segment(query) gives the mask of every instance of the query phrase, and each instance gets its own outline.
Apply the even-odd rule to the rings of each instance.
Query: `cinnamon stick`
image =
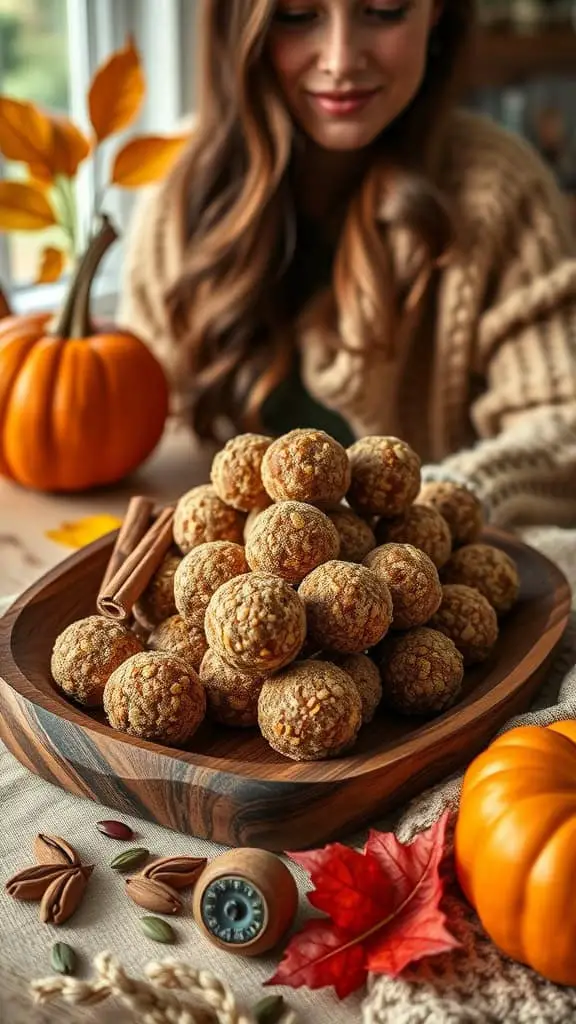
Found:
[[[98,601],[101,595],[105,593],[109,583],[126,559],[134,550],[146,532],[150,525],[153,513],[154,504],[152,500],[143,496],[134,496],[130,500],[112,552],[100,585]]]
[[[173,528],[174,508],[166,507],[148,529],[135,548],[128,556],[114,575],[101,590],[97,603],[98,610],[103,615],[121,621],[128,619],[134,604],[142,594],[173,542]]]

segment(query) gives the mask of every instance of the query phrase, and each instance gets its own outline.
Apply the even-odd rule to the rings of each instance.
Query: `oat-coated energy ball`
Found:
[[[373,550],[364,561],[364,565],[371,569],[385,581],[392,595],[393,615],[392,628],[396,630],[404,630],[422,625],[429,620],[439,607],[442,599],[442,591],[437,569],[427,554],[408,544],[388,543]]]
[[[354,743],[362,721],[362,706],[358,690],[350,676],[333,664],[320,660],[299,662],[263,684],[258,703],[258,722],[263,735],[273,749],[295,760],[319,760],[338,755]]]
[[[389,636],[382,646],[380,665],[383,689],[383,702],[393,709],[407,715],[425,715],[441,712],[453,704],[459,695],[464,674],[463,657],[450,639],[436,630],[424,626],[399,636]]]
[[[344,561],[361,563],[365,557],[376,545],[376,540],[374,533],[369,524],[351,509],[342,505],[325,511],[328,517],[335,526],[340,538],[340,547],[339,558]]]
[[[206,609],[212,596],[221,585],[229,579],[249,571],[244,549],[241,545],[228,541],[210,541],[193,548],[182,560],[175,574],[174,581],[174,595],[176,607],[180,615],[189,623],[203,629]]]
[[[476,589],[460,584],[445,584],[442,589],[442,604],[429,623],[430,627],[438,630],[451,639],[463,657],[465,666],[484,661],[488,658],[497,640],[499,631],[496,612],[486,598]]]
[[[333,560],[319,567],[309,574],[300,586],[298,592],[305,605],[309,640],[315,641],[327,650],[349,653],[359,653],[376,644],[386,635],[392,620],[392,600],[388,586],[379,575],[366,567],[346,562]]]
[[[171,745],[181,745],[187,742],[196,730],[205,716],[206,706],[206,695],[197,673],[180,657],[165,652],[151,651],[138,654],[124,662],[110,677],[104,690],[104,710],[112,727],[141,738]]]
[[[206,614],[205,625],[209,647],[231,666],[255,675],[274,672],[290,663],[301,650],[306,634],[306,616],[303,602],[290,585],[280,578],[264,573],[252,573],[236,577],[223,584],[211,598]]]
[[[185,621],[180,615],[174,615],[162,622],[153,630],[148,639],[148,646],[150,650],[163,651],[179,656],[197,672],[208,646],[205,636],[204,629]]]
[[[343,498],[350,484],[350,466],[345,449],[333,438],[323,431],[311,429],[296,429],[278,438],[267,450],[262,461],[262,479],[267,492],[275,501],[294,500],[313,504],[336,503]]]
[[[262,512],[252,527],[246,545],[246,558],[250,567],[255,571],[272,573],[294,584],[298,583],[317,566],[339,555],[340,541],[336,527],[322,511],[306,503],[293,501],[285,501],[271,506]]]
[[[51,671],[54,681],[67,695],[83,705],[93,707],[102,706],[104,687],[110,675],[127,659],[143,650],[143,645],[136,635],[119,623],[98,615],[93,615],[72,623],[56,638],[51,657]]]
[[[257,519],[264,510],[272,504],[271,500],[269,499],[267,504],[261,507],[252,509],[247,515],[243,530],[244,543],[246,543],[253,527]]]
[[[349,675],[353,680],[358,690],[362,704],[362,724],[367,724],[372,720],[382,697],[382,684],[379,669],[373,660],[363,653],[340,655],[331,656],[330,660]]]
[[[214,458],[211,471],[211,481],[217,494],[223,502],[240,511],[247,512],[258,507],[264,507],[269,499],[261,479],[261,465],[264,454],[272,442],[272,438],[260,434],[246,433],[232,438]]]
[[[483,511],[481,503],[474,493],[468,487],[450,482],[430,481],[423,484],[417,497],[416,501],[418,505],[422,504],[433,507],[441,514],[448,524],[452,537],[453,547],[471,543],[477,540],[483,528]]]
[[[432,506],[411,505],[402,516],[391,520],[381,519],[376,527],[376,538],[379,545],[392,542],[409,544],[425,552],[438,569],[446,563],[452,551],[452,540],[450,530],[446,521]]]
[[[223,503],[212,486],[205,484],[191,489],[180,498],[176,506],[174,521],[174,540],[184,555],[195,547],[203,543],[216,540],[226,540],[242,544],[243,538],[244,515]]]
[[[250,675],[230,666],[212,651],[208,650],[203,659],[200,669],[200,678],[206,690],[208,716],[217,722],[230,727],[250,727],[258,724],[258,700],[260,692],[267,675]]]
[[[489,544],[475,543],[463,547],[454,553],[442,571],[443,582],[461,584],[478,589],[493,607],[498,615],[506,614],[516,602],[519,594],[519,579],[517,567],[512,559],[504,551]]]
[[[181,561],[181,555],[170,552],[165,557],[144,591],[135,604],[133,610],[137,622],[146,630],[150,631],[158,624],[176,613],[176,607],[174,599],[174,575]]]
[[[407,443],[393,436],[366,436],[353,444],[348,450],[352,473],[352,482],[347,496],[350,506],[361,514],[379,515],[388,518],[400,515],[411,505],[419,491],[421,479],[421,459]]]

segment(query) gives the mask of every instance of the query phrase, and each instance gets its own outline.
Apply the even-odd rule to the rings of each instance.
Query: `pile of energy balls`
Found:
[[[275,439],[249,433],[232,438],[213,460],[210,484],[193,488],[178,500],[174,521],[174,545],[134,608],[134,629],[96,615],[71,624],[55,641],[51,664],[54,681],[70,698],[92,707],[103,706],[110,725],[137,737],[178,746],[187,745],[205,716],[225,727],[256,727],[274,750],[294,760],[317,760],[346,754],[353,747],[362,726],[378,715],[430,716],[446,710],[459,698],[466,666],[488,659],[498,638],[499,620],[515,603],[520,589],[516,565],[502,549],[478,541],[483,527],[482,505],[468,488],[449,482],[422,483],[420,458],[402,439],[369,435],[346,449],[322,430],[298,429]]]

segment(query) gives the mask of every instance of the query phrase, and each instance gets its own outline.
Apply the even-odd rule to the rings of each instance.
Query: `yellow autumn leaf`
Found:
[[[40,188],[33,185],[12,181],[0,181],[0,231],[26,230],[33,231],[52,226],[57,223],[54,211],[46,195]]]
[[[89,90],[88,103],[90,119],[98,142],[127,127],[137,116],[144,98],[146,86],[144,74],[133,38],[129,37],[126,46],[112,55],[95,73]]]
[[[176,136],[149,136],[139,137],[127,143],[117,154],[113,165],[111,183],[127,188],[135,188],[147,185],[160,179],[166,174],[190,139],[190,135]]]
[[[41,257],[39,270],[36,280],[36,284],[56,282],[60,277],[64,268],[66,260],[66,255],[62,250],[52,246],[44,247]]]
[[[49,539],[64,546],[75,548],[80,548],[116,529],[122,524],[120,519],[108,514],[101,514],[83,518],[75,521],[64,522],[56,529],[46,531],[45,536]]]
[[[6,159],[25,163],[35,168],[35,176],[50,176],[50,160],[53,142],[53,129],[50,119],[32,103],[12,99],[6,96],[0,96],[0,151]]]

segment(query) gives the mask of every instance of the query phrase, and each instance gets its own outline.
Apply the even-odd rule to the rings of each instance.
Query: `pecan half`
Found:
[[[50,864],[59,863],[65,866],[79,866],[81,862],[76,850],[65,840],[60,837],[46,834],[38,834],[34,841],[34,854],[37,860],[41,864]]]
[[[16,899],[23,900],[40,900],[48,888],[64,871],[69,870],[61,864],[38,864],[22,870],[7,881],[5,888],[9,895]]]
[[[60,876],[53,881],[44,894],[40,906],[40,920],[44,923],[59,925],[67,921],[78,908],[84,895],[88,880],[92,872],[93,867],[74,867],[60,872]]]
[[[157,859],[145,867],[140,874],[144,877],[157,880],[178,890],[194,885],[207,864],[207,858],[198,858],[186,856],[174,856]]]
[[[172,888],[160,881],[142,876],[134,876],[126,880],[126,891],[131,900],[139,906],[158,914],[174,914],[179,912],[183,906],[177,894]]]

